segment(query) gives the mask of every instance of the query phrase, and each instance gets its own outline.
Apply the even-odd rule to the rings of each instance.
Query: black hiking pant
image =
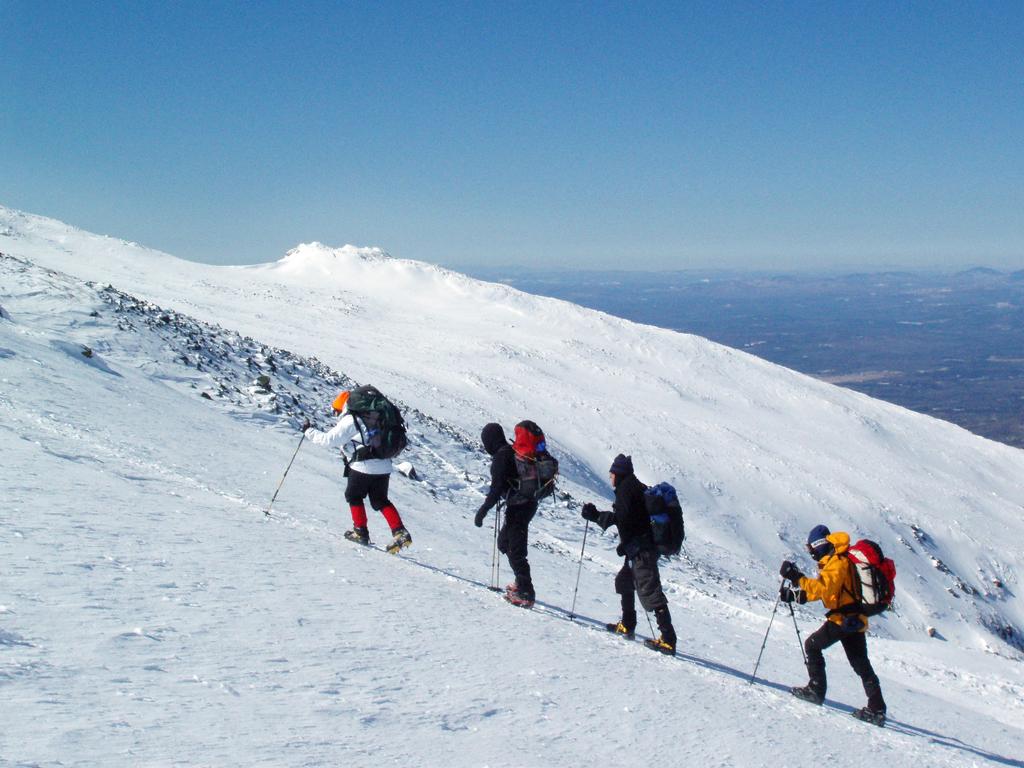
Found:
[[[367,522],[364,501],[368,495],[372,508],[382,513],[393,533],[405,527],[400,515],[388,497],[390,474],[366,474],[350,469],[348,473],[348,481],[345,492],[345,498],[350,506],[354,528],[367,528]]]
[[[503,522],[499,531],[497,545],[500,552],[506,555],[510,566],[515,576],[518,592],[527,598],[534,599],[535,594],[528,557],[528,527],[537,510],[537,504],[506,506]]]
[[[806,652],[810,688],[824,697],[827,689],[826,667],[823,651],[838,642],[842,644],[850,665],[860,678],[868,698],[868,708],[877,711],[885,711],[886,705],[881,692],[880,683],[869,660],[865,633],[858,631],[850,631],[831,621],[826,621],[818,630],[808,636],[804,644]]]
[[[644,549],[631,558],[627,557],[615,580],[615,590],[621,596],[622,614],[622,623],[630,633],[636,629],[637,615],[634,597],[639,596],[641,604],[646,611],[654,611],[662,637],[674,647],[676,643],[676,636],[672,623],[667,601],[661,586],[656,552]]]
[[[348,476],[348,480],[345,492],[345,501],[351,505],[362,504],[367,495],[373,509],[379,511],[391,505],[388,497],[390,474],[365,474],[361,472],[350,470]]]

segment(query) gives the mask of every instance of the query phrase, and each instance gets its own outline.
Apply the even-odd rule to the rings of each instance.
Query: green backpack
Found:
[[[360,430],[363,446],[358,449],[353,457],[354,462],[373,458],[384,459],[395,458],[407,445],[407,433],[403,418],[398,408],[376,389],[371,385],[363,385],[351,391],[347,403],[347,411],[355,417]]]

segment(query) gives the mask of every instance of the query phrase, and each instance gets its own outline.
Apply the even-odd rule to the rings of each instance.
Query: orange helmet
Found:
[[[344,409],[350,394],[350,391],[341,391],[332,404],[333,410],[337,413],[341,413]]]

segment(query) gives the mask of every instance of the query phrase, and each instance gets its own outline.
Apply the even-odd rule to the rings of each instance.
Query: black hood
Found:
[[[486,451],[493,456],[502,446],[509,445],[503,430],[500,424],[494,423],[489,423],[482,428],[481,436],[481,440]]]

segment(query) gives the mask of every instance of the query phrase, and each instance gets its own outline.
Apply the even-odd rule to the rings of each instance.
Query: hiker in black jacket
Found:
[[[663,653],[674,655],[677,641],[665,595],[661,587],[658,560],[644,497],[647,487],[635,477],[631,457],[620,454],[614,459],[610,469],[610,479],[616,493],[612,511],[599,511],[591,502],[583,506],[582,517],[599,525],[605,530],[612,525],[617,525],[620,538],[617,553],[625,557],[624,565],[615,578],[616,591],[621,597],[622,617],[618,624],[606,624],[607,630],[630,637],[634,636],[637,620],[634,593],[638,594],[645,610],[654,611],[661,635],[658,639],[645,641],[648,646]]]
[[[513,448],[506,438],[502,427],[496,423],[488,423],[482,430],[481,439],[485,449],[491,456],[491,486],[483,503],[475,515],[474,524],[481,528],[488,511],[501,501],[506,501],[504,520],[499,531],[497,545],[500,552],[507,555],[509,564],[515,576],[515,582],[506,586],[506,600],[523,607],[531,607],[536,599],[528,558],[528,527],[537,510],[537,501],[510,501],[510,497],[518,484],[519,480]]]

